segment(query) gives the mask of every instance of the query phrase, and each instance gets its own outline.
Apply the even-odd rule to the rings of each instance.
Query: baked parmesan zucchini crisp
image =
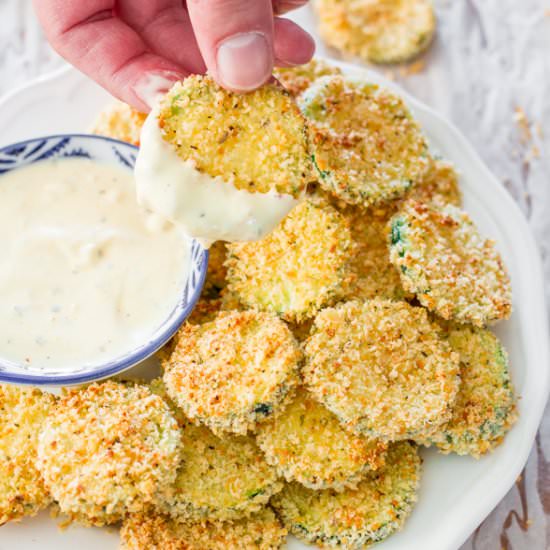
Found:
[[[492,241],[481,236],[468,214],[451,205],[439,207],[425,205],[411,199],[405,202],[401,209],[391,220],[391,239],[390,260],[400,271],[402,283],[405,289],[415,294],[421,304],[445,319],[482,326],[492,321],[508,318],[511,313],[511,283],[501,257]]]
[[[300,198],[311,175],[311,167],[308,154],[307,133],[304,120],[290,95],[280,86],[271,83],[247,94],[235,93],[221,88],[211,77],[195,75],[176,83],[161,102],[159,116],[159,124],[164,140],[171,144],[180,158],[193,164],[195,169],[212,177],[218,177],[240,189],[255,193],[266,193],[272,191]]]
[[[348,274],[348,264],[352,248],[350,229],[346,219],[326,202],[307,200],[292,211],[273,232],[260,241],[248,243],[234,243],[229,245],[228,270],[228,287],[245,306],[279,314],[287,321],[300,322],[314,316],[319,309],[332,302],[343,293],[343,283]]]
[[[9,521],[18,520],[25,516],[32,516],[50,503],[51,499],[45,486],[43,478],[37,467],[37,453],[38,435],[47,415],[55,404],[54,396],[36,389],[18,387],[6,384],[0,384],[0,525]]]
[[[459,177],[453,165],[446,161],[439,159],[433,162],[429,170],[423,179],[416,185],[412,189],[407,197],[426,204],[435,203],[442,205],[451,204],[460,207],[462,203],[462,196],[459,185]]]
[[[505,435],[517,419],[516,399],[509,372],[507,355],[497,337],[488,330],[466,325],[451,325],[447,334],[447,340],[460,357],[461,382],[457,398],[453,406],[451,420],[423,444],[434,444],[444,453],[453,452],[462,455],[468,454],[477,458],[498,446],[503,440]]]
[[[337,67],[332,65],[322,60],[312,59],[309,63],[295,67],[283,68],[277,68],[274,72],[275,77],[281,82],[286,90],[294,97],[298,96],[311,85],[314,81],[323,76],[332,75],[341,75],[341,70]]]
[[[286,485],[282,492],[272,498],[272,503],[281,519],[290,532],[303,541],[325,547],[339,547],[359,550],[383,540],[395,532],[401,529],[417,498],[417,490],[420,476],[421,462],[416,446],[409,442],[399,442],[391,445],[388,451],[385,467],[370,474],[359,484],[356,490],[349,489],[339,493],[333,490],[314,491],[294,482]]]
[[[147,115],[136,110],[125,103],[117,101],[104,109],[98,116],[91,129],[91,133],[127,142],[137,146],[140,146],[140,134]]]
[[[59,400],[44,422],[39,436],[38,451],[39,466],[46,483],[61,512],[69,518],[87,524],[102,525],[117,522],[128,513],[139,512],[156,503],[160,492],[167,489],[174,482],[181,455],[181,431],[167,404],[145,386],[109,381],[90,385],[83,389],[69,389]]]
[[[367,61],[383,64],[404,62],[417,56],[428,48],[435,34],[436,22],[433,6],[431,0],[315,0],[314,5],[318,12],[321,36],[329,45],[349,54],[358,56]]]
[[[225,431],[243,434],[284,407],[293,394],[299,380],[298,376],[302,355],[297,342],[284,322],[272,314],[254,311],[232,311],[220,313],[213,321],[198,325],[187,324],[180,330],[176,347],[169,360],[165,363],[164,381],[169,395],[191,420],[205,424],[218,434]]]
[[[120,550],[277,550],[284,547],[287,533],[271,509],[266,508],[251,517],[230,522],[211,521],[191,522],[180,523],[158,514],[149,515],[135,514],[130,516],[124,520],[121,531],[121,543]]]
[[[319,79],[299,97],[298,102],[309,123],[311,138],[312,160],[317,171],[320,185],[347,203],[368,206],[402,197],[409,188],[422,180],[430,167],[431,161],[427,143],[419,127],[402,99],[389,91],[376,85],[347,79],[341,76],[327,76]]]
[[[349,302],[324,310],[316,317],[312,333],[305,345],[306,361],[304,376],[308,389],[347,426],[359,433],[389,441],[429,436],[450,418],[452,405],[458,390],[458,356],[440,336],[439,327],[429,321],[426,310],[406,303],[377,299],[364,302]]]
[[[374,206],[368,209],[355,206],[349,206],[343,209],[342,213],[349,222],[352,237],[355,247],[349,265],[350,274],[346,281],[344,298],[351,300],[362,299],[383,298],[401,300],[413,296],[404,290],[399,274],[389,260],[389,245],[387,237],[387,225],[396,208],[388,206]]]
[[[195,425],[189,421],[168,395],[164,384],[160,378],[151,382],[152,391],[163,398],[171,408],[182,429],[182,441],[183,449],[182,458],[174,484],[166,490],[160,504],[161,510],[179,521],[234,520],[258,511],[266,504],[271,496],[283,488],[275,469],[268,465],[253,438],[227,434],[217,437],[207,426]]]
[[[382,466],[387,445],[380,441],[367,439],[349,432],[341,425],[336,416],[318,402],[305,389],[300,389],[295,399],[280,415],[258,427],[257,440],[269,463],[275,466],[280,474],[290,481],[294,480],[314,490],[330,488],[341,490],[347,487],[355,487],[367,471],[375,470]]]

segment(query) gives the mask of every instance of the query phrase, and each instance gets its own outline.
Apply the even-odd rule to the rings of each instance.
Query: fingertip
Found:
[[[295,23],[287,19],[281,18],[276,18],[274,25],[274,48],[277,64],[287,66],[291,66],[305,64],[311,60],[315,52],[315,42],[311,35]]]

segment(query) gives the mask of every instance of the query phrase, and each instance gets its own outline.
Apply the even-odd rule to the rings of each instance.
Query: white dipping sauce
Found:
[[[83,159],[67,159],[56,161],[45,161],[12,171],[0,177],[0,356],[30,369],[71,371],[78,367],[103,363],[129,352],[146,342],[168,317],[181,296],[190,264],[190,240],[178,227],[142,210],[136,202],[133,174],[128,170]]]
[[[234,241],[251,241],[261,239],[273,230],[279,223],[299,202],[292,196],[275,192],[263,193],[237,189],[233,184],[225,181],[220,177],[213,177],[198,171],[191,162],[181,159],[170,144],[163,139],[158,123],[158,108],[154,108],[147,118],[141,132],[140,148],[135,168],[136,187],[139,203],[182,227],[186,233],[200,241],[207,248],[216,240]]]

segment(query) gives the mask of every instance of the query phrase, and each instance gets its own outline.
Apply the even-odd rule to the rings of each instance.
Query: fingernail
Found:
[[[271,75],[273,67],[273,53],[265,36],[258,32],[251,32],[236,35],[226,39],[219,45],[217,53],[217,76],[221,84],[229,88],[244,91],[252,90],[262,85]]]

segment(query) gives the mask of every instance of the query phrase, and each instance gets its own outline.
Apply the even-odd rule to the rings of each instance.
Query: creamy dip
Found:
[[[190,263],[190,240],[179,228],[140,208],[136,202],[134,178],[131,172],[115,166],[82,159],[68,159],[56,161],[44,161],[0,175],[0,356],[30,369],[51,370],[73,370],[78,367],[102,363],[131,351],[148,340],[168,317],[182,293]]]
[[[179,157],[172,146],[163,139],[158,123],[158,108],[154,108],[148,116],[141,132],[140,147],[135,169],[138,203],[179,225],[191,236],[197,239],[206,247],[216,240],[235,241],[250,241],[260,239],[272,231],[299,201],[292,196],[275,192],[263,193],[237,189],[233,184],[225,181],[220,177],[213,177],[198,171],[190,161],[185,161]]]

